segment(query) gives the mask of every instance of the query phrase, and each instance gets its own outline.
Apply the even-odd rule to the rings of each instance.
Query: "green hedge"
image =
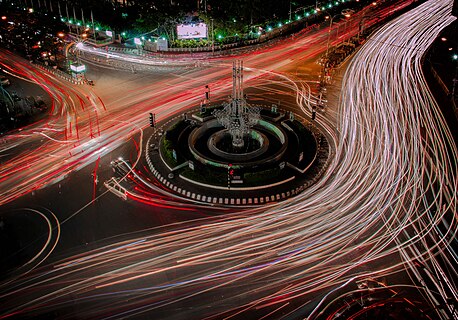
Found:
[[[184,39],[184,40],[181,39],[177,40],[179,39],[170,41],[170,46],[174,48],[192,48],[203,47],[207,47],[211,45],[211,41],[206,40],[204,39],[198,40],[192,39],[188,40]]]
[[[279,167],[274,167],[276,168],[271,168],[263,171],[255,172],[249,172],[244,174],[245,183],[248,184],[254,184],[265,181],[268,179],[273,179],[277,178],[280,174],[281,171]]]
[[[174,167],[185,160],[180,157],[177,144],[179,135],[188,124],[184,120],[180,120],[171,126],[169,130],[168,129],[162,139],[161,146],[160,145],[162,156],[163,154],[164,159],[169,166]],[[177,160],[174,159],[173,154],[174,148],[177,153]]]
[[[190,179],[198,182],[221,186],[227,186],[227,171],[223,170],[216,170],[212,167],[210,168],[202,166],[195,164],[195,171],[190,169],[189,167],[186,168],[180,173],[184,176]]]
[[[167,139],[171,140],[174,144],[176,144],[178,139],[179,134],[181,133],[188,124],[185,120],[180,120],[174,124],[167,130],[165,135]]]
[[[172,168],[178,165],[178,161],[173,158],[173,154],[174,144],[171,140],[167,139],[167,136],[164,136],[160,147],[161,148],[161,152],[164,158],[164,161]]]

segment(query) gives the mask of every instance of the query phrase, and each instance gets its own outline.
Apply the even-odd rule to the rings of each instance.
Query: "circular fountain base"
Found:
[[[234,146],[231,136],[227,129],[224,129],[215,133],[208,138],[207,146],[209,151],[218,157],[233,161],[238,161],[242,160],[247,161],[251,160],[265,153],[269,147],[269,141],[265,135],[255,130],[250,130],[249,134],[243,137],[243,144],[240,146]]]
[[[213,193],[212,203],[227,204],[225,198],[240,196],[252,197],[257,194],[276,193],[273,198],[269,196],[270,200],[258,198],[257,203],[247,198],[245,204],[260,204],[264,201],[281,200],[296,194],[312,183],[323,170],[316,170],[325,164],[321,159],[328,158],[329,150],[323,135],[314,127],[308,126],[306,120],[296,115],[292,116],[286,112],[271,111],[261,107],[261,116],[244,137],[242,146],[234,146],[231,133],[218,122],[211,111],[193,113],[191,117],[178,117],[165,123],[159,145],[159,153],[156,160],[147,160],[151,170],[162,184],[172,191],[195,200],[206,199]],[[156,164],[163,161],[163,166]]]

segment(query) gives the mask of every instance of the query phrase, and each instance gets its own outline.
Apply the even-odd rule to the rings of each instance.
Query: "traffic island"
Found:
[[[163,125],[157,127],[147,143],[146,152],[146,160],[155,178],[173,193],[192,200],[222,205],[257,205],[286,199],[299,193],[315,182],[325,168],[330,154],[328,144],[324,135],[310,122],[296,114],[278,109],[276,105],[250,104],[244,98],[242,87],[242,76],[243,68],[241,63],[234,63],[233,86],[232,99],[227,102],[216,103],[211,107],[202,106],[187,113],[166,121]]]

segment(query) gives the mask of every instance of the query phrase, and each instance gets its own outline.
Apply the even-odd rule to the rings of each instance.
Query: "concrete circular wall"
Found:
[[[260,147],[250,152],[233,153],[222,150],[218,147],[219,142],[223,139],[230,139],[231,137],[229,132],[226,128],[222,130],[217,132],[212,135],[211,136],[207,143],[208,149],[214,154],[220,157],[233,161],[240,161],[245,162],[255,158],[261,155],[267,151],[269,147],[269,140],[264,134],[259,132],[255,130],[251,130],[250,134],[250,138],[258,142]]]
[[[271,164],[280,161],[286,151],[288,143],[288,138],[281,127],[261,119],[256,125],[268,132],[277,139],[281,146],[278,150],[273,151],[271,155],[261,160],[252,160],[267,152],[267,151],[271,145],[267,136],[257,130],[252,130],[255,139],[262,139],[263,142],[261,148],[255,151],[243,154],[225,154],[225,152],[213,146],[215,144],[210,139],[206,144],[210,152],[217,156],[214,158],[203,154],[196,149],[196,144],[198,140],[203,138],[209,129],[222,128],[217,132],[225,131],[224,127],[215,119],[203,123],[200,127],[194,129],[189,136],[188,143],[190,151],[194,158],[196,160],[206,165],[211,165],[217,167],[226,167],[229,163],[233,164],[234,168],[245,168],[254,167],[263,164]],[[216,159],[218,157],[223,158],[229,161],[223,161]]]

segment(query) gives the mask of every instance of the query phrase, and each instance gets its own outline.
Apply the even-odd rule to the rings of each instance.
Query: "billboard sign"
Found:
[[[157,50],[160,51],[167,51],[168,49],[168,43],[167,39],[162,38],[158,38],[160,39],[157,39]]]
[[[75,72],[76,73],[81,73],[86,71],[86,68],[84,64],[71,64],[70,67],[71,71]]]
[[[204,23],[199,23],[195,24],[181,24],[177,25],[177,33],[178,39],[192,39],[203,38],[207,38],[207,25]]]

